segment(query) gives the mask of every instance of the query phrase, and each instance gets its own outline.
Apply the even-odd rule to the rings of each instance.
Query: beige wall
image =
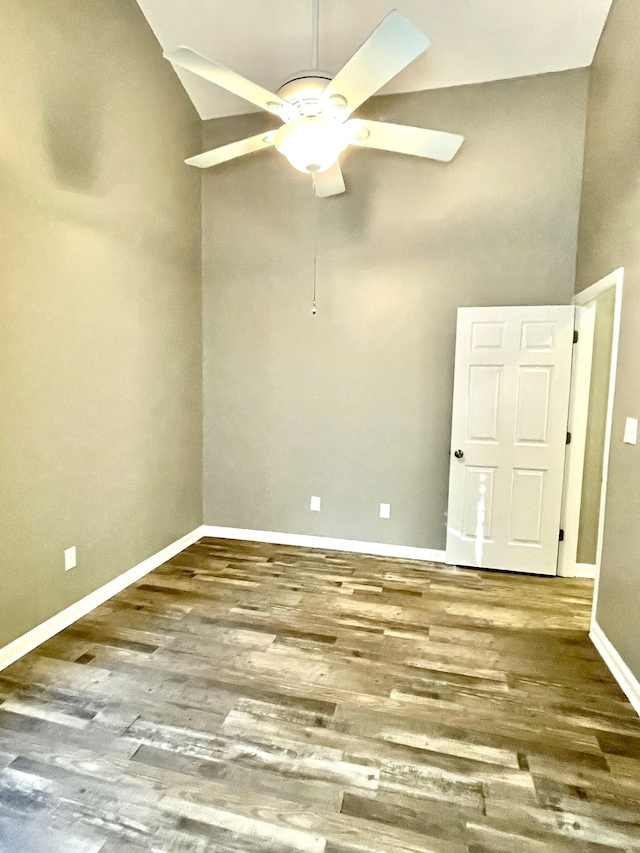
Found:
[[[622,265],[625,269],[621,332],[607,495],[606,518],[596,619],[636,677],[640,678],[640,490],[640,447],[622,444],[625,416],[640,417],[640,378],[638,348],[640,329],[640,87],[640,19],[637,0],[613,0],[611,12],[595,57],[590,86],[583,193],[580,224],[577,285],[579,291]]]
[[[577,558],[579,563],[592,565],[596,564],[604,454],[614,323],[615,301],[615,289],[610,289],[597,299],[595,307],[595,316],[592,366],[590,382],[584,469],[581,498]]]
[[[467,138],[459,157],[448,165],[374,151],[351,151],[344,165],[348,193],[315,203],[309,182],[272,150],[230,163],[204,174],[203,192],[204,399],[204,522],[212,524],[323,535],[437,548],[444,548],[455,323],[458,305],[568,303],[573,293],[588,71],[577,71],[452,89],[378,98],[366,107],[369,117],[460,132]],[[247,116],[205,123],[205,137],[208,148],[274,125],[269,117]],[[318,247],[318,315],[310,317],[316,223]],[[392,519],[377,518],[379,501],[392,503]],[[310,495],[323,497],[322,513],[309,512]]]
[[[199,145],[200,123],[134,1],[86,2],[65,0],[6,0],[0,6],[0,199],[0,647],[197,526],[201,520],[201,386],[199,178],[180,162]],[[63,549],[76,544],[79,566],[68,574],[63,571]]]

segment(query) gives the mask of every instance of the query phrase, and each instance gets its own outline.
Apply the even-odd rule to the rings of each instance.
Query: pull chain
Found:
[[[313,299],[311,311],[312,316],[317,315],[317,304],[316,300],[317,294],[317,270],[318,248],[319,216],[319,201],[317,197],[314,200],[316,213],[315,220],[315,240],[314,251],[313,274]]]
[[[316,70],[318,69],[319,55],[319,6],[320,0],[312,0],[312,69]]]
[[[314,259],[314,270],[313,293],[313,301],[311,310],[311,314],[315,316],[317,313],[316,295],[317,279],[317,255]]]
[[[312,0],[312,67],[315,71],[319,66],[319,30],[320,8],[320,0]],[[315,240],[314,253],[313,276],[313,299],[311,311],[312,316],[317,315],[317,268],[318,246],[319,218],[319,208],[317,195],[314,200],[316,213],[315,220]]]

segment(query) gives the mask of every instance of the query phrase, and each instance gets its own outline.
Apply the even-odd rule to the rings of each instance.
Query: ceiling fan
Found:
[[[397,11],[390,12],[335,77],[318,69],[319,15],[319,0],[313,0],[313,70],[299,72],[284,83],[276,94],[186,47],[179,47],[164,55],[171,63],[212,82],[275,115],[285,123],[280,128],[219,147],[186,160],[187,164],[205,169],[250,153],[274,146],[298,170],[312,175],[316,196],[327,197],[345,192],[345,185],[338,157],[350,145],[379,149],[448,162],[455,156],[465,138],[456,134],[382,122],[348,118],[351,113],[427,49],[431,42],[411,21]]]

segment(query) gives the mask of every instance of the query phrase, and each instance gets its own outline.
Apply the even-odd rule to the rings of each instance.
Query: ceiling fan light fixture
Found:
[[[331,167],[353,139],[345,125],[335,120],[309,117],[283,125],[276,133],[274,143],[278,151],[284,155],[294,168],[306,174],[314,174],[322,172]]]

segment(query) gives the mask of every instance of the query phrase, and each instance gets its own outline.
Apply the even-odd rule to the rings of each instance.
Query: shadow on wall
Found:
[[[149,64],[157,61],[159,76],[166,78],[167,89],[164,95],[172,104],[173,88],[183,93],[171,67],[162,61],[160,48],[155,41],[143,49],[135,40],[140,12],[124,3],[118,14],[112,14],[108,4],[97,4],[91,14],[81,14],[73,0],[46,3],[46,15],[55,18],[55,26],[42,27],[43,3],[19,5],[14,0],[6,62],[6,83],[13,84],[16,124],[0,155],[0,190],[5,197],[17,197],[32,221],[54,221],[91,232],[149,258],[180,267],[199,247],[200,233],[176,239],[176,214],[199,187],[200,175],[181,163],[185,156],[183,139],[194,134],[200,123],[195,113],[185,110],[171,127],[157,126],[143,146],[135,142],[163,108],[162,96],[149,95]],[[108,38],[120,46],[121,52],[101,53],[98,46]],[[171,171],[163,167],[169,156],[177,166]],[[14,143],[24,133],[24,144]]]
[[[5,108],[10,119],[8,127],[4,127],[0,155],[0,191],[4,197],[17,197],[30,222],[50,219],[97,234],[147,257],[180,266],[199,248],[200,233],[176,240],[176,215],[198,190],[201,175],[181,163],[194,143],[185,151],[184,139],[195,138],[201,123],[191,105],[167,121],[167,108],[185,94],[170,65],[162,60],[161,48],[150,33],[147,44],[139,42],[140,25],[147,26],[135,2],[93,3],[90,11],[71,0],[32,0],[25,4],[12,0],[3,5],[8,36],[0,71],[7,93]],[[153,88],[151,66],[166,87],[162,93]],[[109,42],[118,48],[107,52],[99,46]],[[177,168],[165,169],[167,157]],[[42,24],[53,17],[50,27]]]
[[[76,16],[73,5],[65,4],[58,8],[59,29],[50,31],[41,40],[36,61],[41,91],[43,128],[53,173],[60,184],[74,189],[101,195],[107,190],[104,186],[100,192],[100,165],[103,158],[102,147],[104,143],[103,123],[104,86],[102,77],[108,72],[108,67],[99,55],[74,50],[74,40],[57,38],[57,33],[74,29]]]

